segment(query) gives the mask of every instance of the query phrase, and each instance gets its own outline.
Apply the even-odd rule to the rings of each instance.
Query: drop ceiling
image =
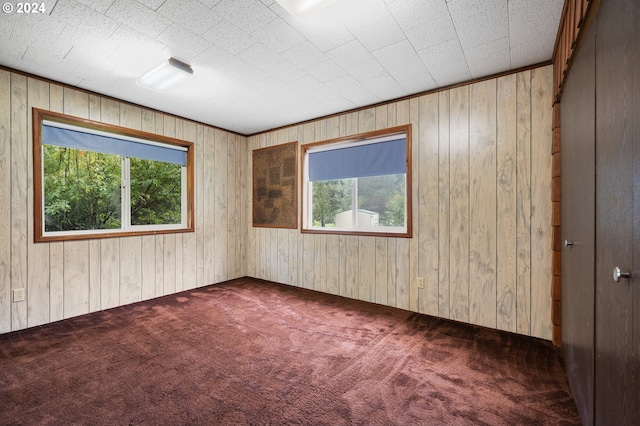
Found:
[[[0,65],[243,134],[249,134],[406,96],[550,60],[564,0],[340,0],[313,16],[302,19],[291,16],[274,0],[47,0],[37,3],[45,13],[17,14],[18,1],[3,0],[15,9],[10,13],[0,12]],[[165,93],[151,91],[135,85],[135,79],[172,56],[193,66],[194,76],[188,82]]]

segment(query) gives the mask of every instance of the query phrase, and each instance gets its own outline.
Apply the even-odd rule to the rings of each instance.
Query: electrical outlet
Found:
[[[23,288],[19,288],[21,289],[13,289],[13,302],[20,302],[25,300],[25,289]]]
[[[425,287],[425,278],[423,277],[417,277],[417,282],[416,284],[417,288],[422,289],[426,288]]]

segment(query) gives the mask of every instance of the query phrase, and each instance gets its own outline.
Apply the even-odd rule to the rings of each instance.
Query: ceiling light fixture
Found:
[[[156,91],[167,91],[177,86],[194,75],[191,66],[176,59],[171,57],[165,62],[151,70],[139,78],[136,82],[137,85]]]
[[[300,18],[303,18],[317,12],[334,3],[339,0],[277,0],[280,5],[291,14]]]

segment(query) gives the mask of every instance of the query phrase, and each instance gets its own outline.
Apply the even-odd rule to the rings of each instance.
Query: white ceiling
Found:
[[[301,20],[286,13],[275,0],[43,0],[45,14],[17,14],[15,0],[2,1],[15,7],[12,13],[0,12],[0,65],[26,72],[240,133],[248,134],[356,108],[550,60],[564,0],[341,0],[313,16]],[[134,80],[171,56],[193,66],[194,78],[167,93],[157,93],[137,86]]]

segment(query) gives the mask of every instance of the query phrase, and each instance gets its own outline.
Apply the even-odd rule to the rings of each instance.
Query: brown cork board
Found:
[[[297,229],[297,193],[298,163],[297,159],[298,145],[296,141],[284,144],[253,150],[253,227],[286,228]]]

